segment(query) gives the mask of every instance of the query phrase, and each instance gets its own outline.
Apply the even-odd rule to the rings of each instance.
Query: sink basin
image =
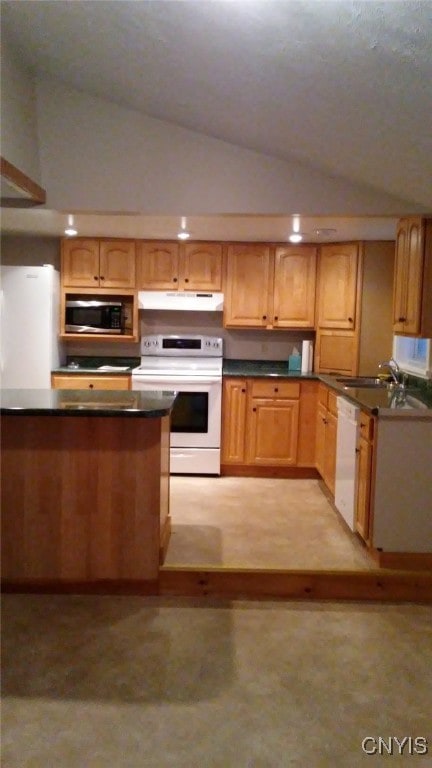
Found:
[[[406,393],[405,397],[399,398],[393,398],[390,404],[390,408],[415,409],[427,409],[428,407],[426,403],[411,395],[407,394]]]
[[[366,388],[385,388],[387,385],[387,381],[376,377],[368,377],[341,377],[336,379],[337,382],[342,384],[346,388],[357,388],[361,387]]]

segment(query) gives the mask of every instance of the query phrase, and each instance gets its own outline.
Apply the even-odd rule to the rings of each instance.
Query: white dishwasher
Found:
[[[355,508],[357,465],[358,457],[357,448],[360,408],[343,397],[337,397],[338,422],[337,429],[336,462],[335,489],[335,505],[351,530],[355,531]]]

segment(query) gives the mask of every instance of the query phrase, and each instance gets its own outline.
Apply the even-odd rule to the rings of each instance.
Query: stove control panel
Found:
[[[156,334],[143,336],[141,340],[141,355],[156,355],[160,357],[168,356],[175,357],[222,357],[223,353],[223,339],[220,337],[213,337],[198,335],[179,335],[173,334],[167,335]]]

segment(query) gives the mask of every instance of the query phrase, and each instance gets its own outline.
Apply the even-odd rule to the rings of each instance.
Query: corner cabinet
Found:
[[[419,217],[410,217],[399,220],[396,239],[396,254],[393,311],[393,325],[394,333],[402,335],[432,337],[432,220],[426,220]]]
[[[336,455],[337,425],[337,402],[335,393],[329,389],[326,385],[320,383],[318,387],[318,403],[316,419],[316,467],[332,495],[334,495],[335,489]]]
[[[274,246],[252,243],[254,244],[237,244],[228,246],[227,260],[224,321],[224,327],[245,327],[274,329],[295,328],[314,329],[315,314],[316,246]]]
[[[223,383],[222,432],[222,463],[225,474],[235,474],[235,465],[244,474],[260,476],[260,469],[274,470],[276,474],[280,470],[296,467],[313,468],[315,459],[315,423],[317,382],[296,380],[261,378],[228,378]]]
[[[66,238],[62,240],[61,249],[61,269],[62,285],[67,288],[135,288],[135,240]]]
[[[139,290],[207,291],[212,292],[218,292],[222,290],[222,278],[223,251],[221,243],[212,243],[198,242],[183,244],[171,241],[137,241],[137,286]]]

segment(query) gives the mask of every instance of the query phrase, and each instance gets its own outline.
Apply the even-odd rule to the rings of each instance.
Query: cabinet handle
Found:
[[[98,276],[95,275],[94,278],[94,280],[98,281],[97,280],[99,279]]]
[[[176,277],[174,277],[173,280],[174,283],[178,282],[178,278]]]
[[[263,315],[262,319],[265,320],[267,319],[267,315]]]
[[[274,321],[278,321],[278,316],[275,316],[274,319]]]
[[[185,283],[188,283],[189,282],[189,278],[185,278]]]
[[[277,393],[279,391],[277,387],[275,389],[274,387],[274,392]]]
[[[252,411],[253,409],[253,412],[256,412],[257,408],[255,407],[253,407]]]
[[[352,317],[348,317],[348,320],[351,324],[353,322],[353,318]]]
[[[94,385],[93,384],[89,384],[89,388],[92,389],[94,388]]]
[[[324,424],[327,424],[327,420],[323,417],[322,416],[322,420]]]
[[[356,448],[355,451],[358,455],[360,452],[360,448]]]
[[[399,317],[398,320],[398,322],[404,322],[406,321],[406,317]]]
[[[241,390],[242,393],[245,393],[246,391],[245,387],[244,389],[243,387]]]
[[[100,276],[100,279],[103,280],[106,278],[104,276]]]

